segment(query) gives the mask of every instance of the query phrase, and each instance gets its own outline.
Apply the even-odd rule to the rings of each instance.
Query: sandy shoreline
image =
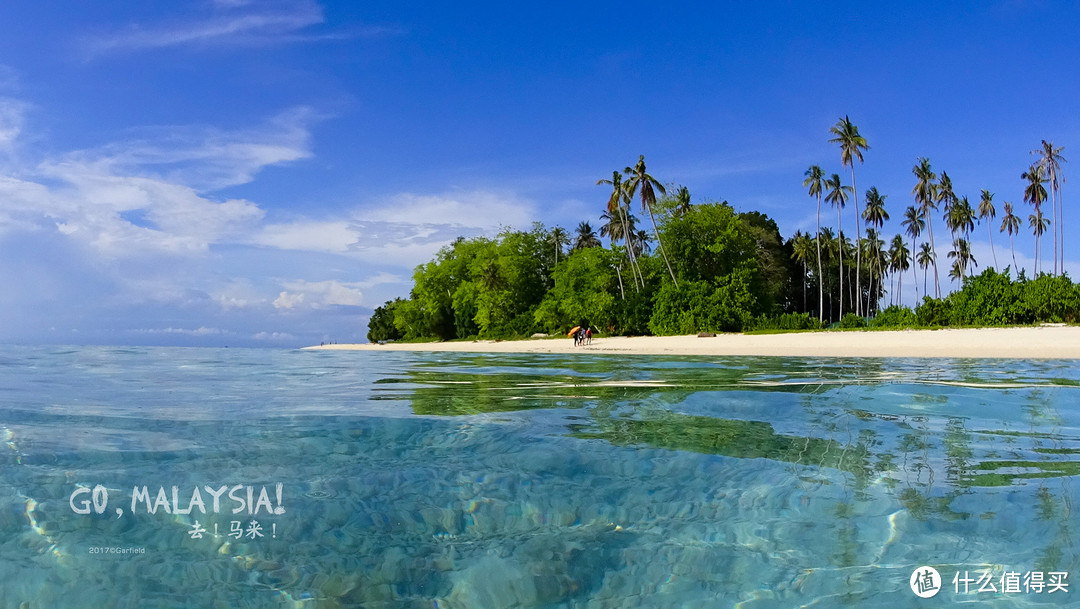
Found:
[[[612,353],[654,355],[703,355],[833,357],[940,357],[973,358],[1072,359],[1080,359],[1080,327],[1064,326],[1043,326],[1039,327],[847,332],[818,332],[762,335],[720,334],[714,337],[700,338],[696,336],[595,338],[590,346],[574,347],[571,338],[512,341],[475,341],[459,342],[367,344],[337,344],[309,347],[305,349],[343,350],[456,352],[511,353]]]

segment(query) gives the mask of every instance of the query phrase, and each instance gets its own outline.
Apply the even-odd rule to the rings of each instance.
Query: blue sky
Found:
[[[801,184],[811,163],[849,179],[827,129],[848,114],[871,145],[855,174],[860,192],[874,185],[887,196],[886,238],[896,233],[915,181],[910,169],[921,155],[952,177],[957,193],[976,201],[984,187],[1028,217],[1020,177],[1043,138],[1065,148],[1066,159],[1080,139],[1080,4],[1073,2],[746,3],[556,3],[548,5],[320,2],[313,0],[197,0],[171,3],[58,1],[5,3],[0,14],[0,340],[11,342],[281,346],[363,340],[370,311],[389,298],[409,293],[412,269],[457,235],[493,234],[501,226],[596,224],[608,194],[594,183],[645,154],[650,172],[664,183],[687,185],[696,202],[721,200],[775,217],[784,236],[814,227],[814,204]],[[1080,226],[1073,208],[1072,166],[1064,164],[1065,232]],[[980,268],[993,263],[985,225],[979,225],[973,243]],[[1016,240],[1017,260],[1031,269],[1035,241],[1027,229]],[[1080,247],[1066,237],[1065,256],[1071,276],[1080,277]],[[1009,262],[1008,236],[997,232],[993,231],[1000,267]],[[936,217],[939,255],[944,259],[948,233]],[[1043,239],[1047,266],[1053,245],[1049,232]],[[844,224],[851,233],[855,214],[849,209]]]

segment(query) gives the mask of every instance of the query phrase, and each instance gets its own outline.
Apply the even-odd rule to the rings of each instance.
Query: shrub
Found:
[[[949,324],[949,307],[946,301],[926,296],[923,301],[923,303],[916,308],[915,313],[919,325],[924,326],[944,326]]]
[[[761,315],[753,319],[747,329],[756,331],[763,330],[814,330],[821,329],[825,326],[816,318],[807,313],[787,313],[783,314],[767,316]]]
[[[869,325],[875,328],[911,328],[919,325],[915,313],[909,308],[895,305],[887,308],[879,313],[876,317],[872,319]]]
[[[867,324],[864,318],[853,313],[846,313],[837,326],[842,329],[865,328]]]

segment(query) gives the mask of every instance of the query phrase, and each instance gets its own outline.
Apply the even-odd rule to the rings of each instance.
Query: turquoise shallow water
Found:
[[[233,350],[9,347],[0,361],[0,607],[322,607],[423,608],[928,607],[967,602],[980,607],[1079,606],[1080,373],[1075,361],[880,360],[434,354]],[[1005,590],[1002,576],[1067,573],[1068,591]],[[910,590],[908,578],[921,565],[935,566],[945,581],[937,597],[920,600]],[[976,592],[985,572],[997,591]],[[968,574],[968,593],[952,578]],[[208,489],[221,493],[216,512]],[[228,536],[234,521],[241,538]]]

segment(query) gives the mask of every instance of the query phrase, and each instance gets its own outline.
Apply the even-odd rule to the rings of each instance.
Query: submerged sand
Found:
[[[609,353],[655,355],[702,355],[832,357],[907,357],[1080,359],[1080,326],[1047,325],[1034,327],[884,331],[831,331],[759,335],[719,334],[713,337],[683,336],[657,337],[595,337],[590,345],[575,347],[571,338],[510,341],[472,341],[417,343],[361,344],[337,344],[310,347],[306,349],[344,350],[512,353]]]

